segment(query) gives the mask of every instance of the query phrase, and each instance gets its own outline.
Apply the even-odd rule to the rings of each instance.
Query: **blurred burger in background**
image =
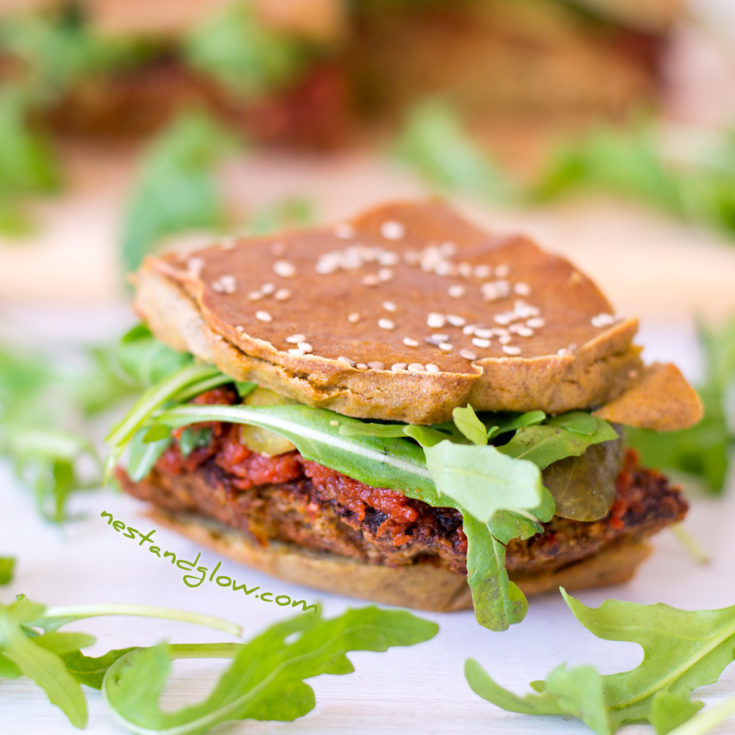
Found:
[[[163,0],[154,3],[119,0],[38,0],[32,3],[4,0],[0,27],[3,84],[25,84],[35,120],[61,133],[110,138],[137,136],[158,129],[184,108],[201,105],[256,141],[322,149],[391,127],[407,107],[430,94],[448,99],[481,136],[501,141],[533,138],[601,120],[625,120],[633,111],[657,105],[664,90],[664,64],[672,29],[683,13],[679,0],[515,0],[459,0],[451,3],[438,0]]]

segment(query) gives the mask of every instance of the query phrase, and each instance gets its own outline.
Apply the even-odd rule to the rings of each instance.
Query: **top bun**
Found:
[[[700,402],[676,369],[668,365],[665,380],[653,379],[661,393],[675,387],[679,405],[673,418],[664,395],[659,402],[644,386],[657,371],[643,370],[638,347],[632,344],[638,321],[619,317],[596,285],[564,258],[546,252],[525,237],[490,235],[469,223],[439,201],[387,204],[341,224],[268,236],[228,240],[203,250],[147,258],[137,277],[136,309],[160,340],[214,364],[238,380],[250,380],[306,404],[329,408],[345,415],[425,424],[448,420],[454,407],[469,403],[478,410],[519,411],[538,409],[554,414],[576,409],[599,407],[611,401],[634,426],[637,414],[626,394],[647,396],[646,427],[675,429],[699,420]],[[660,403],[661,427],[650,402]]]

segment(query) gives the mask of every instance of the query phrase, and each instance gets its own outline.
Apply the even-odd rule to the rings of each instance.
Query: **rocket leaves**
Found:
[[[116,718],[132,732],[193,734],[205,732],[219,723],[243,718],[289,721],[308,713],[315,705],[314,693],[303,680],[323,673],[346,674],[355,670],[346,655],[349,651],[385,651],[392,646],[408,646],[431,639],[438,631],[438,625],[399,610],[381,610],[373,606],[349,610],[334,619],[324,620],[320,612],[303,614],[274,625],[247,643],[160,644],[149,648],[134,647],[111,650],[97,657],[87,656],[80,651],[96,642],[94,637],[83,633],[57,631],[59,627],[87,617],[119,614],[162,618],[202,625],[237,636],[243,633],[238,625],[202,614],[136,605],[109,604],[59,608],[48,608],[21,595],[11,604],[0,604],[0,678],[29,677],[45,691],[51,703],[59,707],[75,727],[84,728],[87,723],[87,705],[82,685],[102,691]],[[220,658],[233,659],[208,698],[197,705],[174,712],[162,712],[157,703],[175,658]]]
[[[469,685],[478,695],[506,710],[528,714],[573,716],[583,720],[597,735],[611,735],[623,725],[632,722],[650,722],[658,733],[679,732],[679,726],[688,721],[703,706],[690,698],[694,689],[716,682],[725,667],[735,659],[735,606],[716,610],[686,611],[663,604],[646,605],[609,599],[597,608],[589,608],[562,590],[562,595],[575,616],[592,633],[605,640],[635,642],[644,650],[643,661],[633,670],[602,676],[593,666],[585,665],[569,668],[562,664],[554,669],[544,681],[531,682],[533,693],[520,697],[502,688],[472,658],[466,661],[465,672]],[[701,723],[718,724],[720,715],[705,717],[709,710],[702,714]],[[694,721],[680,732],[705,733]],[[722,709],[722,717],[732,715],[732,706]]]
[[[274,625],[248,643],[233,645],[222,651],[222,645],[196,644],[185,646],[160,645],[135,651],[121,658],[111,666],[104,680],[103,691],[118,720],[133,732],[186,735],[202,733],[223,722],[246,719],[273,721],[291,721],[308,713],[316,705],[314,692],[303,680],[322,674],[342,675],[354,672],[354,667],[345,654],[352,651],[384,651],[393,646],[409,646],[432,638],[438,631],[436,624],[418,618],[405,611],[379,609],[372,606],[348,611],[336,618],[325,620],[319,615],[305,614]],[[160,710],[158,701],[171,669],[171,661],[176,658],[211,657],[223,654],[233,659],[209,696],[201,703],[172,712]]]

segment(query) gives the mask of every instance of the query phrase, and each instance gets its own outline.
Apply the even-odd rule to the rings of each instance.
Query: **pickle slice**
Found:
[[[252,451],[269,456],[273,456],[295,450],[295,446],[291,442],[277,434],[268,430],[254,426],[242,425],[240,429],[240,441]],[[266,388],[258,387],[243,400],[245,404],[255,406],[292,404],[296,402]]]

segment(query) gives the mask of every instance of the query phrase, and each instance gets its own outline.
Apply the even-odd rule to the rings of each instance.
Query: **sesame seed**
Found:
[[[462,329],[462,331],[464,335],[471,335],[475,333],[478,328],[477,325],[471,324],[467,325],[465,325]]]
[[[427,325],[431,328],[439,328],[443,327],[446,321],[444,315],[437,313],[430,313],[427,318]]]
[[[377,257],[378,263],[382,266],[393,266],[397,264],[399,260],[398,256],[395,252],[384,250],[380,250]]]
[[[390,330],[394,329],[395,325],[393,321],[388,319],[382,318],[378,320],[378,325],[381,329]]]
[[[387,311],[391,312],[395,312],[397,309],[396,304],[390,301],[384,301],[382,304],[383,308]]]
[[[403,339],[403,343],[405,346],[412,347],[418,347],[420,343],[416,340],[412,338],[408,337],[404,337]]]
[[[434,267],[434,273],[441,277],[449,276],[453,270],[452,264],[447,261],[439,261]]]
[[[289,278],[295,276],[296,270],[293,264],[287,260],[278,260],[274,262],[273,267],[274,272],[279,276],[285,278]]]
[[[459,352],[460,356],[468,360],[473,360],[477,359],[477,354],[472,351],[467,349],[463,349]]]
[[[502,350],[505,354],[512,355],[520,355],[521,351],[520,347],[508,345],[503,345]]]
[[[272,322],[272,317],[270,313],[264,310],[258,310],[255,315],[258,320],[265,322]]]
[[[360,370],[367,370],[368,368],[367,364],[363,363],[357,363],[353,366],[356,368]]]
[[[391,371],[398,371],[405,370],[408,364],[404,363],[394,363],[391,367]]]
[[[298,344],[299,342],[303,342],[306,338],[304,334],[294,334],[286,337],[285,342],[292,344]]]
[[[403,238],[405,234],[405,228],[401,223],[393,220],[390,220],[383,222],[380,228],[381,235],[386,239],[393,240],[398,240]]]
[[[319,274],[330,274],[336,272],[339,267],[339,258],[333,253],[328,253],[320,256],[315,266],[315,271]]]
[[[463,285],[459,284],[454,284],[449,287],[448,292],[449,296],[453,298],[459,298],[463,297],[466,293],[466,289]]]
[[[348,223],[339,223],[334,226],[333,232],[336,236],[341,239],[350,239],[354,237],[355,231],[353,226]]]
[[[288,299],[291,297],[292,293],[290,289],[283,288],[277,290],[274,294],[274,298],[279,301],[283,301]]]
[[[451,343],[447,342],[443,342],[439,344],[438,345],[439,349],[443,350],[444,351],[450,351],[453,349],[453,345]]]
[[[425,368],[423,364],[417,363],[408,364],[407,369],[410,372],[424,372]]]
[[[482,264],[474,267],[472,272],[475,277],[482,278],[486,278],[490,276],[493,270],[487,265]]]
[[[254,301],[261,299],[264,295],[259,291],[251,291],[248,295],[248,299]]]
[[[338,362],[344,363],[350,366],[353,366],[353,361],[349,358],[345,356],[340,356],[335,360]]]
[[[276,290],[275,285],[269,282],[262,285],[260,290],[264,295],[268,295],[272,294]]]
[[[495,267],[494,274],[496,278],[505,278],[509,275],[510,271],[510,267],[506,264],[502,264]]]
[[[538,329],[545,326],[545,319],[538,317],[534,317],[527,320],[526,323],[527,326],[534,329]]]
[[[309,353],[313,351],[313,346],[309,343],[304,341],[300,341],[297,345],[298,349],[302,351],[302,352]]]
[[[592,326],[598,328],[606,326],[613,324],[615,320],[615,316],[605,313],[601,313],[591,318],[591,322]]]
[[[366,286],[377,286],[379,281],[377,276],[372,274],[368,274],[362,278],[362,284]]]
[[[558,349],[556,354],[559,356],[566,356],[570,354],[569,350],[565,347],[561,347],[563,348]]]
[[[472,267],[470,263],[464,262],[458,263],[457,270],[458,274],[464,277],[469,277],[472,273]]]
[[[466,319],[460,316],[451,314],[446,317],[449,324],[455,327],[463,327],[466,323]]]
[[[242,333],[245,331],[243,326],[241,325],[237,325],[235,328],[238,333]]]
[[[498,341],[499,341],[501,345],[506,345],[510,343],[512,339],[512,338],[509,334],[505,334],[498,337]]]
[[[475,337],[472,340],[472,344],[478,347],[483,348],[488,348],[491,343],[489,339]]]
[[[360,318],[360,317],[359,313],[355,312],[349,314],[347,318],[348,322],[353,323],[353,324],[358,322]]]
[[[502,313],[494,315],[493,319],[497,323],[502,325],[506,325],[510,324],[513,320],[515,316],[512,312],[503,312]]]
[[[449,339],[449,335],[443,334],[438,334],[438,333],[425,338],[425,341],[431,344],[437,345],[443,342],[445,342]]]
[[[382,282],[386,282],[392,280],[394,274],[392,269],[388,268],[380,268],[377,272],[377,277],[378,281]]]
[[[475,328],[474,332],[476,336],[485,339],[489,339],[493,334],[494,330],[485,328]]]
[[[514,292],[519,295],[526,296],[530,295],[531,289],[529,285],[525,282],[519,282],[514,285]]]
[[[291,356],[299,357],[303,356],[304,353],[300,350],[296,348],[292,348],[288,350],[288,354]]]
[[[196,276],[200,275],[204,265],[204,260],[199,257],[191,257],[187,262],[187,270],[191,273]]]
[[[534,330],[524,326],[517,326],[516,330],[515,330],[518,335],[522,337],[530,337],[534,335]]]
[[[382,362],[378,361],[371,361],[367,363],[368,368],[369,368],[377,370],[382,370],[384,369],[384,365]]]
[[[451,241],[446,241],[440,244],[439,249],[440,253],[445,256],[451,256],[455,254],[456,250],[456,244]]]
[[[425,366],[426,371],[430,373],[435,373],[433,374],[440,372],[440,370],[438,366],[432,363],[427,363]]]

